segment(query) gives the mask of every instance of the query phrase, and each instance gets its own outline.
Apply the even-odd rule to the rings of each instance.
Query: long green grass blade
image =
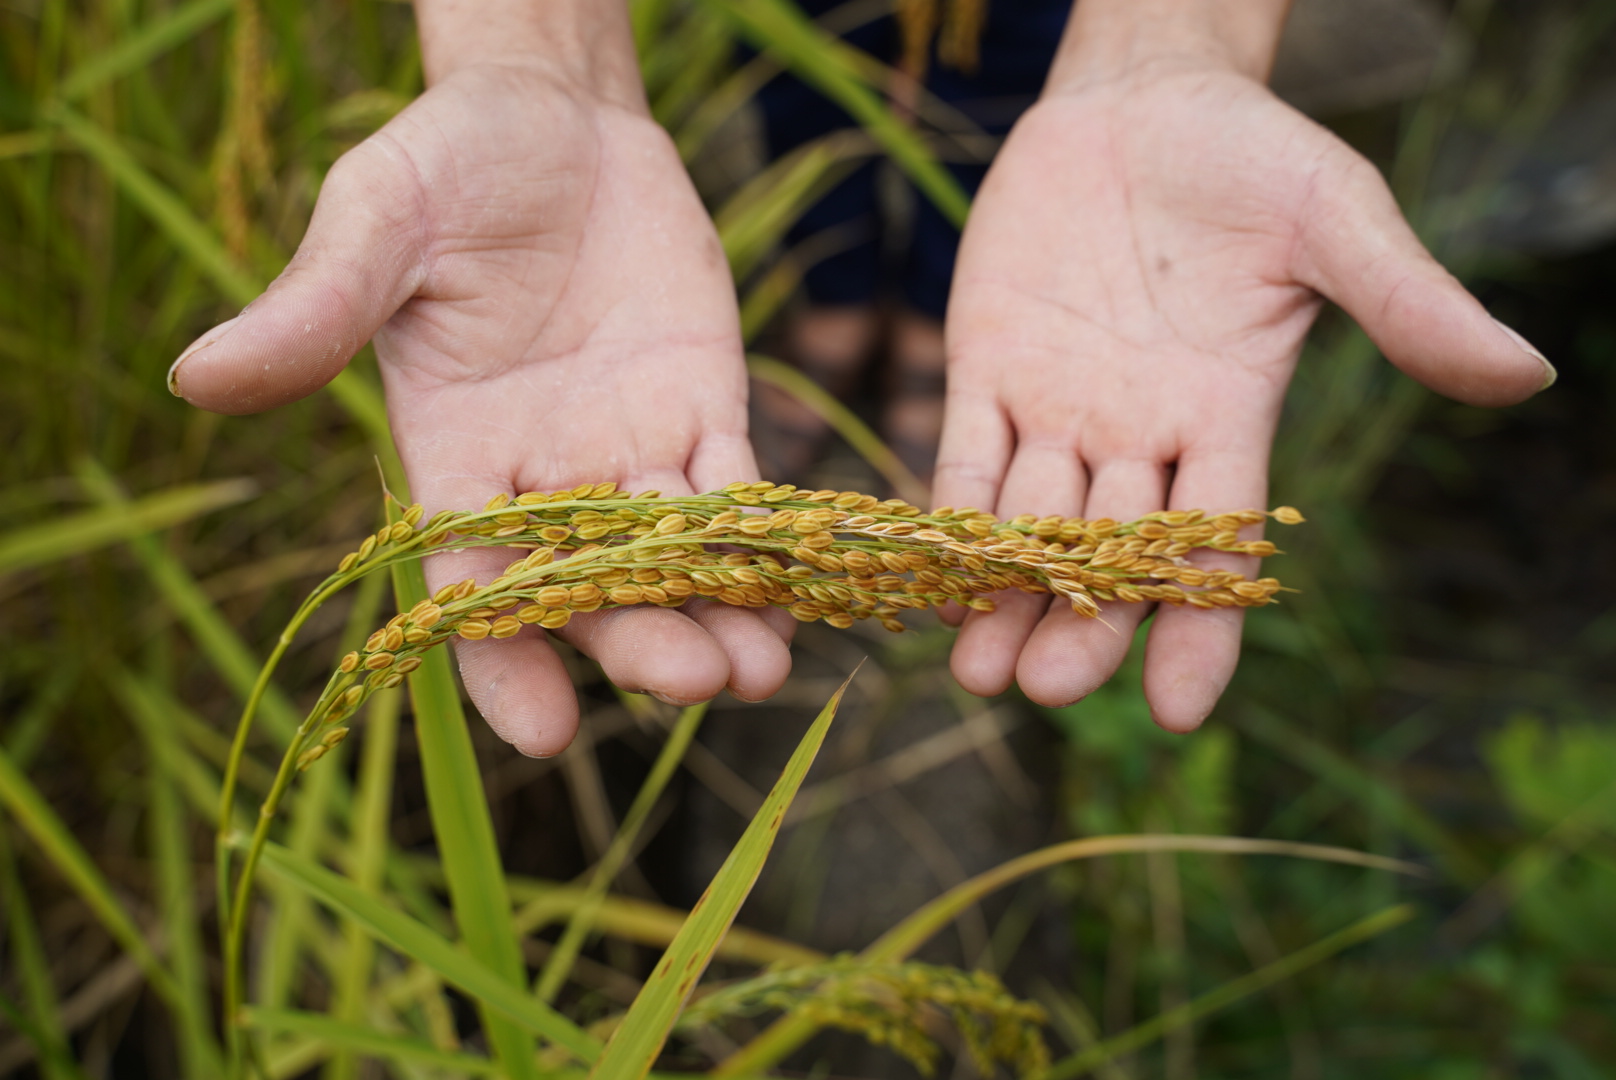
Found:
[[[0,535],[0,575],[55,562],[98,549],[149,532],[160,530],[251,498],[257,489],[251,480],[239,479],[180,487],[152,494],[114,507],[103,507],[61,516],[49,522],[14,529]]]
[[[1232,980],[1181,1006],[1162,1013],[1144,1023],[1053,1064],[1038,1080],[1074,1080],[1121,1056],[1132,1053],[1170,1033],[1321,962],[1354,945],[1387,932],[1410,921],[1417,913],[1412,904],[1401,904],[1383,910],[1242,977]]]
[[[862,959],[886,964],[903,960],[969,908],[993,892],[1031,874],[1066,862],[1108,855],[1151,852],[1180,852],[1288,856],[1422,876],[1428,872],[1418,865],[1343,848],[1290,842],[1220,836],[1149,834],[1084,838],[1055,845],[1020,856],[954,887],[905,918],[859,954]],[[766,1072],[819,1030],[816,1024],[798,1014],[787,1014],[712,1070],[715,1077],[731,1077]]]
[[[366,892],[347,879],[315,863],[301,860],[279,845],[270,842],[263,847],[263,867],[305,889],[333,911],[360,924],[387,945],[428,968],[527,1031],[540,1035],[586,1061],[594,1060],[600,1053],[600,1044],[566,1018],[446,938]],[[507,912],[503,924],[509,925]]]
[[[430,650],[409,682],[428,804],[458,929],[470,954],[520,993],[526,981],[520,942],[511,927],[511,906],[493,826],[475,754],[447,650]],[[493,1011],[493,1003],[484,999],[482,1017],[495,1055],[514,1080],[536,1077],[535,1047],[529,1034]],[[393,579],[399,610],[405,610],[430,595],[419,560],[394,566]],[[582,1042],[563,1043],[576,1052]]]
[[[66,1044],[55,1038],[25,1013],[17,1005],[4,995],[0,993],[0,1016],[34,1046],[44,1069],[43,1076],[48,1080],[88,1080],[87,1076],[73,1059]]]
[[[915,184],[955,226],[963,227],[969,208],[969,197],[957,181],[937,160],[920,135],[898,118],[869,84],[851,48],[812,23],[790,0],[705,0],[713,8],[730,18],[745,38],[845,109],[886,151]]]
[[[150,985],[173,1007],[182,1007],[182,993],[172,974],[164,967],[95,864],[39,792],[17,768],[6,753],[0,749],[0,803],[8,809],[18,826],[32,838],[48,861],[58,870],[122,949],[140,967]]]
[[[320,955],[320,940],[307,896],[290,890],[275,899],[273,910],[261,925],[256,1002],[269,1009],[288,1006],[304,952]],[[347,773],[344,746],[339,745],[327,759],[328,765],[306,775],[288,813],[290,824],[284,844],[302,858],[318,858],[322,847],[334,833],[334,820],[341,812],[335,804],[339,782]],[[390,591],[386,579],[376,574],[359,582],[334,657],[359,647],[381,619],[378,614]],[[333,966],[338,978],[348,969],[346,963]]]
[[[917,505],[926,505],[929,501],[929,489],[860,417],[811,378],[787,364],[766,356],[754,354],[747,359],[748,371],[753,378],[778,388],[818,415],[839,435],[906,500]]]
[[[873,148],[867,138],[859,132],[837,132],[809,143],[769,166],[741,187],[714,215],[714,223],[735,278],[743,281],[782,240],[794,223],[815,201],[850,171],[859,158],[868,156]]]
[[[569,974],[588,932],[592,929],[608,890],[625,863],[637,840],[643,826],[679,765],[707,710],[707,703],[702,703],[682,710],[616,834],[594,870],[582,901],[575,909],[536,982],[535,994],[545,1002],[553,1002]]]
[[[593,1080],[639,1080],[649,1074],[682,1008],[759,876],[786,814],[820,748],[853,675],[849,676],[812,723],[770,794],[696,905],[635,999],[590,1075]]]
[[[50,108],[48,118],[107,172],[125,195],[163,231],[178,249],[228,300],[244,306],[260,294],[263,282],[231,256],[214,234],[175,193],[144,169],[114,135],[64,105]],[[402,481],[380,390],[350,367],[339,374],[327,388],[366,432],[392,483]]]
[[[1345,848],[1293,842],[1234,837],[1167,834],[1147,834],[1086,838],[1047,847],[1009,861],[959,885],[915,911],[861,952],[861,958],[888,963],[906,958],[961,913],[991,893],[1033,873],[1071,861],[1107,855],[1156,852],[1183,852],[1231,855],[1258,855],[1300,858],[1422,877],[1429,875],[1424,866]]]
[[[392,1034],[311,1012],[250,1006],[244,1010],[246,1025],[265,1031],[307,1036],[353,1054],[382,1058],[405,1064],[427,1066],[469,1076],[505,1076],[499,1063],[485,1057],[441,1049],[428,1042],[405,1035]]]
[[[1415,843],[1436,855],[1452,878],[1462,885],[1477,886],[1487,875],[1487,868],[1442,824],[1393,787],[1301,729],[1265,709],[1254,707],[1240,712],[1239,726],[1286,758],[1366,806],[1373,807]]]
[[[4,915],[9,961],[22,990],[26,1014],[20,1006],[9,1007],[8,1020],[34,1044],[44,1080],[76,1080],[79,1074],[66,1059],[67,1036],[61,1020],[59,999],[50,975],[45,947],[27,895],[18,876],[9,832],[0,826],[0,910]]]
[[[190,832],[180,797],[177,734],[171,722],[137,724],[146,741],[149,758],[150,829],[157,870],[158,893],[168,944],[168,955],[179,990],[176,1014],[182,1075],[195,1080],[209,1080],[220,1075],[222,1058],[211,1027],[205,955],[196,905]],[[133,681],[127,673],[119,674],[118,681]],[[127,696],[138,697],[139,691],[130,687]]]
[[[348,870],[357,887],[372,895],[379,895],[386,868],[392,789],[402,693],[395,690],[376,694],[369,707],[364,727],[356,799],[350,823],[351,833],[347,848],[351,860]],[[345,924],[343,962],[337,972],[331,1012],[333,1020],[357,1024],[364,1017],[364,1007],[375,961],[375,941],[355,922]],[[357,1063],[350,1053],[340,1051],[327,1065],[325,1080],[352,1080],[357,1074]]]
[[[57,88],[57,97],[64,101],[74,101],[106,83],[144,68],[157,57],[193,37],[196,33],[224,16],[235,6],[235,0],[195,0],[165,12],[123,38],[111,48],[82,62],[65,77]]]

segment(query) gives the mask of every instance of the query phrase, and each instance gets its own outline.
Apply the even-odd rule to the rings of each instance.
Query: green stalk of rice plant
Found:
[[[15,766],[9,755],[0,749],[0,804],[6,807],[17,826],[30,836],[45,856],[89,908],[94,916],[141,970],[148,983],[171,1009],[184,1008],[183,995],[173,975],[161,962],[152,947],[93,860],[31,782]]]
[[[78,1080],[82,1075],[71,1060],[67,1035],[61,1016],[61,1005],[49,969],[49,960],[30,901],[19,880],[10,832],[0,825],[0,910],[4,911],[8,950],[24,999],[18,1006],[5,1001],[6,1019],[34,1045],[44,1080]]]
[[[707,705],[703,703],[681,710],[653,765],[611,842],[592,872],[589,883],[536,981],[534,992],[541,1000],[552,1003],[571,971],[587,934],[592,929],[608,890],[627,861],[645,823],[682,760],[707,710]]]
[[[277,844],[267,843],[262,846],[262,864],[272,872],[299,885],[334,912],[358,923],[383,943],[427,967],[483,1004],[488,1010],[500,1013],[525,1031],[543,1037],[584,1062],[592,1061],[600,1054],[600,1043],[560,1014],[470,954],[459,945],[356,886],[353,882],[313,862],[299,859]]]
[[[716,874],[624,1016],[590,1074],[591,1080],[639,1080],[650,1071],[684,1004],[755,883],[791,803],[824,740],[851,678],[850,674],[809,727],[766,800]]]
[[[1152,1019],[1053,1064],[1048,1070],[1037,1075],[1036,1080],[1077,1080],[1118,1057],[1131,1053],[1167,1035],[1268,987],[1285,980],[1357,944],[1393,930],[1414,918],[1418,911],[1412,904],[1399,904],[1380,911],[1242,977],[1233,979],[1177,1008],[1163,1012]]]
[[[1028,875],[1075,860],[1117,854],[1169,851],[1287,856],[1422,876],[1427,872],[1417,865],[1343,848],[1239,837],[1146,834],[1086,838],[1050,846],[1014,859],[961,884],[916,910],[858,954],[861,960],[871,963],[891,963],[905,959],[961,913],[989,894]],[[713,1077],[737,1077],[767,1071],[813,1035],[820,1026],[812,1017],[798,1013],[787,1014],[718,1065]]]
[[[447,654],[441,651],[425,660],[410,687],[428,804],[447,878],[456,921],[469,953],[516,988],[526,983],[520,945],[509,925],[510,905],[492,822],[466,720]],[[496,1055],[513,1080],[537,1078],[532,1035],[485,1007],[482,1020]],[[420,562],[410,561],[396,564],[391,573],[399,606],[426,600],[428,592]],[[569,1049],[582,1045],[575,1038]]]

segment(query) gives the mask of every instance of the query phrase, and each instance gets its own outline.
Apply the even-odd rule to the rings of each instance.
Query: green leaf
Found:
[[[190,211],[178,195],[144,169],[114,135],[64,105],[50,107],[47,117],[108,174],[135,206],[144,212],[206,278],[230,301],[244,306],[261,293],[262,281],[232,257],[212,231]],[[350,368],[343,370],[327,387],[354,419],[366,431],[391,480],[401,476],[380,390]]]
[[[505,1076],[498,1063],[489,1058],[441,1049],[425,1041],[408,1036],[381,1032],[355,1024],[309,1012],[249,1006],[243,1010],[246,1025],[266,1031],[302,1035],[341,1049],[368,1056],[450,1070],[462,1075]]]
[[[552,1002],[569,974],[587,934],[595,923],[607,892],[625,863],[645,822],[681,761],[707,710],[707,703],[702,703],[682,710],[616,834],[595,868],[582,899],[569,918],[565,928],[536,982],[535,994],[546,1002]]]
[[[956,886],[906,917],[859,954],[860,958],[874,963],[893,963],[906,958],[960,914],[991,893],[1033,873],[1070,861],[1114,854],[1179,851],[1207,853],[1290,856],[1423,876],[1427,871],[1417,865],[1349,849],[1283,841],[1232,837],[1165,834],[1143,834],[1086,838],[1053,845],[1013,859]],[[714,1068],[714,1077],[733,1077],[766,1071],[814,1034],[818,1026],[799,1015],[789,1013]]]
[[[429,650],[408,682],[428,804],[458,928],[469,953],[521,995],[527,981],[520,943],[511,926],[511,904],[480,773],[447,649]],[[515,1080],[536,1077],[534,1042],[527,1033],[493,1011],[494,1002],[484,999],[482,1017],[490,1043],[502,1065]],[[400,611],[430,596],[419,560],[395,565],[392,578]],[[582,1033],[567,1025],[570,1050],[593,1049],[593,1041],[581,1042]]]
[[[1383,910],[1242,977],[1234,979],[1185,1004],[1162,1013],[1137,1026],[1053,1064],[1037,1080],[1073,1080],[1122,1055],[1129,1054],[1198,1019],[1219,1010],[1325,960],[1351,946],[1387,932],[1411,920],[1417,912],[1411,904],[1401,904]]]
[[[855,412],[798,369],[770,357],[754,354],[747,358],[748,372],[752,378],[782,390],[822,419],[897,490],[900,496],[917,505],[925,505],[929,500],[928,488]]]
[[[962,228],[969,209],[969,196],[927,147],[922,137],[889,109],[863,75],[855,50],[813,23],[790,0],[707,0],[708,4],[731,19],[744,37],[844,108],[888,153],[894,161],[953,224]]]
[[[183,810],[180,795],[180,747],[172,718],[143,713],[136,723],[147,744],[149,758],[150,826],[160,902],[168,944],[168,953],[180,994],[176,1009],[181,1070],[183,1076],[203,1080],[220,1075],[222,1057],[212,1031],[206,972],[206,958],[194,896],[193,865],[190,856],[191,829]],[[119,697],[138,708],[152,704],[150,695],[144,694],[135,677],[116,668],[111,680],[124,685]]]
[[[115,506],[108,506],[60,516],[48,522],[25,526],[0,534],[0,575],[63,560],[150,532],[160,530],[253,497],[257,486],[250,480],[240,479],[172,488]]]
[[[313,896],[336,913],[357,922],[385,944],[425,966],[527,1031],[539,1034],[588,1062],[600,1054],[600,1044],[570,1021],[443,936],[359,888],[353,882],[317,864],[298,858],[277,844],[267,843],[263,849],[263,867],[308,890]],[[509,926],[509,912],[502,916],[502,925]]]
[[[381,692],[372,699],[366,719],[348,853],[350,873],[359,888],[373,895],[379,894],[386,869],[392,789],[402,692],[394,690]],[[334,1020],[356,1022],[363,1018],[365,1000],[375,962],[375,942],[358,923],[348,922],[344,928],[345,956],[336,976],[332,1007]],[[327,1067],[326,1080],[349,1080],[356,1075],[356,1062],[347,1054],[338,1054]]]
[[[812,723],[770,794],[696,905],[628,1010],[590,1075],[591,1080],[639,1080],[650,1072],[682,1008],[755,883],[790,806],[824,740],[845,691],[852,680],[851,674]]]
[[[74,1068],[67,1052],[68,1041],[61,1017],[58,995],[50,975],[48,955],[28,896],[18,877],[9,832],[0,827],[0,912],[4,913],[8,960],[23,994],[27,1012],[0,997],[0,1013],[33,1044],[38,1055],[42,1080],[78,1080],[83,1075]]]
[[[149,983],[171,1006],[182,1006],[181,992],[171,973],[162,964],[95,864],[39,792],[15,766],[8,755],[0,749],[0,803],[8,809],[21,829],[29,834],[51,864],[58,870],[122,949],[141,968]]]
[[[829,189],[847,175],[858,160],[871,154],[870,141],[860,133],[843,131],[814,140],[773,163],[741,187],[714,215],[714,224],[737,282],[746,278],[783,239],[793,224]]]
[[[150,64],[156,57],[185,42],[202,29],[231,11],[235,0],[193,0],[193,2],[165,12],[121,39],[115,46],[82,62],[63,79],[56,92],[61,101],[70,101],[80,98],[107,82],[132,73]]]

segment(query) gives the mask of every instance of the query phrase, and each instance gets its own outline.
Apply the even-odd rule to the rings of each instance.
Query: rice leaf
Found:
[[[40,850],[91,910],[100,923],[143,972],[152,987],[171,1007],[182,1007],[181,991],[172,974],[163,966],[130,915],[114,895],[109,883],[59,817],[4,751],[0,749],[0,803],[8,809],[17,825],[31,837]]]
[[[221,18],[234,7],[234,0],[195,0],[163,13],[121,39],[116,45],[83,61],[62,80],[55,93],[61,101],[72,101],[82,97],[103,84],[142,69],[157,57],[195,36],[197,32]]]
[[[574,910],[536,981],[535,994],[545,1002],[552,1002],[569,974],[586,936],[597,918],[608,890],[627,860],[643,826],[679,765],[707,710],[707,703],[701,703],[681,711],[646,779],[638,791],[615,836],[595,868],[583,897]]]
[[[10,964],[20,985],[27,1011],[0,998],[7,1020],[33,1044],[40,1063],[42,1080],[77,1080],[82,1075],[74,1068],[67,1052],[67,1036],[61,1018],[59,999],[49,971],[49,960],[29,898],[18,877],[9,833],[0,827],[0,910],[3,914]]]
[[[303,1035],[349,1052],[403,1063],[446,1069],[460,1075],[485,1076],[506,1076],[498,1062],[486,1057],[441,1049],[423,1040],[404,1035],[388,1033],[315,1013],[296,1010],[249,1006],[244,1009],[245,1024],[261,1031]]]
[[[511,905],[484,788],[447,650],[430,650],[409,682],[427,799],[457,925],[469,953],[521,995],[526,979],[520,943],[510,924]],[[494,1053],[514,1080],[536,1077],[535,1048],[530,1035],[494,1011],[494,1002],[483,1000],[482,1017]],[[392,578],[400,611],[430,596],[419,560],[395,565]],[[576,1041],[569,1023],[569,1050],[592,1045]]]
[[[297,858],[279,844],[265,844],[262,859],[264,868],[308,890],[316,899],[336,913],[357,922],[385,944],[416,961],[512,1021],[523,1031],[539,1034],[588,1062],[600,1054],[600,1043],[558,1013],[448,939],[357,887],[353,882],[317,864]]]
[[[237,479],[172,488],[115,506],[107,506],[59,516],[47,522],[25,526],[0,534],[0,576],[90,552],[145,533],[158,531],[253,497],[257,486],[248,479]]]
[[[824,420],[840,436],[905,499],[918,505],[929,503],[929,492],[926,486],[855,412],[798,369],[767,356],[752,354],[747,359],[748,371],[751,377],[783,391]]]
[[[359,888],[373,895],[379,894],[386,867],[393,779],[402,694],[396,690],[377,695],[371,703],[364,728],[357,789],[348,848],[349,872]],[[363,1018],[365,1001],[375,961],[375,942],[357,922],[345,924],[343,961],[336,974],[331,1019],[355,1024]],[[358,1074],[353,1056],[341,1052],[327,1065],[326,1080],[349,1080]]]
[[[151,843],[156,862],[158,893],[168,944],[169,958],[180,993],[176,1008],[181,1075],[196,1080],[208,1080],[221,1074],[221,1053],[212,1031],[204,945],[196,906],[190,830],[180,797],[177,734],[171,724],[159,721],[137,725],[145,738],[150,764],[148,770]],[[131,682],[133,677],[123,672],[121,680]]]
[[[1385,909],[1244,976],[1232,980],[1182,1005],[1164,1012],[1143,1023],[1051,1065],[1037,1080],[1074,1080],[1123,1055],[1130,1054],[1168,1034],[1315,965],[1360,942],[1376,937],[1410,921],[1417,912],[1412,904],[1401,904]]]
[[[954,177],[937,160],[920,135],[896,116],[865,78],[852,48],[814,24],[790,0],[705,0],[710,7],[730,18],[745,38],[845,109],[886,151],[915,184],[956,227],[963,227],[969,208],[969,197]]]
[[[50,107],[47,118],[54,123],[113,179],[123,193],[159,227],[190,261],[231,302],[245,306],[262,292],[262,282],[232,257],[209,228],[189,210],[179,196],[145,170],[114,135],[63,105]],[[327,387],[366,433],[392,479],[400,474],[380,391],[367,379],[347,367]]]
[[[1036,872],[1071,861],[1115,854],[1179,851],[1208,853],[1289,856],[1422,876],[1428,872],[1418,865],[1343,848],[1281,841],[1233,837],[1166,834],[1143,834],[1085,838],[1054,845],[1015,858],[956,886],[909,915],[859,954],[860,958],[875,963],[893,963],[906,958],[960,914],[996,890]],[[787,1014],[719,1064],[710,1075],[717,1077],[734,1077],[767,1071],[818,1031],[815,1023],[797,1014]]]
[[[812,764],[853,676],[849,676],[812,723],[770,794],[696,905],[624,1016],[590,1075],[593,1080],[639,1080],[650,1072],[682,1008],[759,876],[791,803]]]

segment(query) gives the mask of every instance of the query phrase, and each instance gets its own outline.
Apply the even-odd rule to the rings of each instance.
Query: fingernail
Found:
[[[1543,366],[1545,373],[1544,380],[1540,387],[1540,392],[1548,388],[1554,384],[1557,378],[1557,370],[1540,351],[1515,330],[1495,318],[1494,323],[1521,349],[1538,360]]]
[[[184,397],[179,387],[178,378],[178,370],[186,360],[203,350],[217,344],[225,338],[239,319],[240,315],[219,324],[200,338],[190,346],[176,359],[168,370],[166,382],[169,392],[177,397]]]
[[[672,706],[682,708],[698,703],[698,701],[684,701],[654,690],[648,690],[644,692],[662,703]]]

